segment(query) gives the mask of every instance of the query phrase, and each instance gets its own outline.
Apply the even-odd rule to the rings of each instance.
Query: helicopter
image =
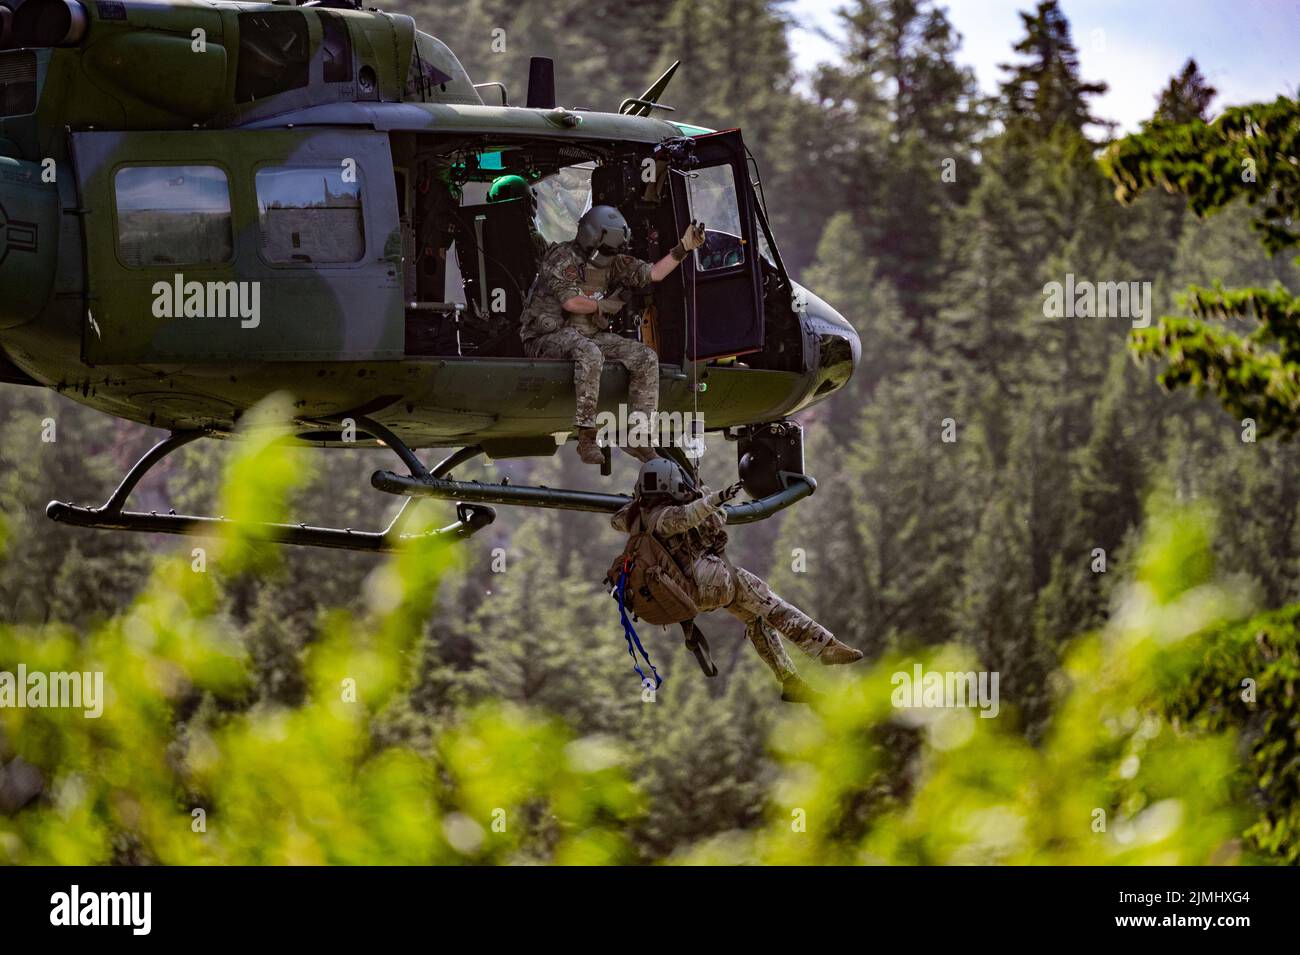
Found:
[[[455,480],[452,470],[481,454],[492,460],[552,455],[573,436],[573,362],[524,357],[518,323],[538,266],[532,231],[551,243],[572,239],[578,216],[595,203],[617,206],[632,227],[628,253],[653,261],[665,254],[688,222],[707,222],[706,241],[666,280],[630,299],[618,331],[652,345],[660,361],[660,406],[666,413],[695,413],[737,445],[738,474],[752,500],[727,506],[729,524],[763,520],[813,493],[817,482],[804,472],[802,428],[791,416],[844,386],[862,351],[852,324],[788,276],[770,228],[757,164],[737,129],[717,131],[667,119],[673,108],[661,102],[678,63],[612,113],[558,105],[553,60],[533,56],[523,106],[498,82],[475,84],[450,48],[405,17],[344,0],[256,3],[193,0],[0,0],[0,381],[48,388],[99,411],[170,432],[136,462],[102,506],[51,501],[47,516],[76,527],[203,536],[221,530],[223,517],[127,510],[131,490],[167,455],[198,438],[232,438],[242,415],[274,391],[293,393],[293,439],[320,448],[387,447],[403,467],[372,474],[373,488],[406,499],[387,529],[370,531],[296,523],[257,525],[251,534],[280,543],[385,552],[401,544],[412,504],[429,498],[454,502],[457,521],[432,533],[462,540],[492,523],[496,504],[616,512],[628,496],[584,490]],[[486,202],[489,185],[506,175],[525,178],[533,201]],[[611,361],[602,372],[601,409],[626,398],[627,370]],[[441,462],[427,467],[417,450],[453,448]],[[697,473],[682,447],[661,450]]]

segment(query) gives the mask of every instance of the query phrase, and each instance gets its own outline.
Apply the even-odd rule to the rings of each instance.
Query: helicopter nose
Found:
[[[805,402],[809,404],[819,400],[843,386],[852,376],[861,358],[861,341],[856,330],[848,320],[821,298],[805,288],[796,285],[796,298],[800,303],[800,321],[815,345],[808,357],[807,366],[812,378]]]

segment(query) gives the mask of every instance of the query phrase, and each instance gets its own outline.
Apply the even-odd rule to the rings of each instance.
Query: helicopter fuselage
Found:
[[[631,300],[619,330],[653,344],[661,363],[660,406],[667,412],[699,411],[708,430],[779,420],[829,395],[848,381],[861,351],[851,323],[789,278],[781,262],[739,131],[717,133],[657,119],[640,100],[622,114],[486,104],[451,51],[402,16],[342,8],[196,2],[27,0],[4,22],[0,77],[0,380],[43,385],[109,414],[161,428],[229,435],[244,412],[274,391],[289,392],[303,439],[330,445],[346,441],[332,429],[350,414],[378,421],[412,447],[480,444],[509,456],[573,428],[573,363],[525,357],[518,341],[518,321],[538,265],[529,234],[564,242],[585,202],[619,205],[633,226],[632,254],[661,257],[692,218],[709,224],[709,243],[670,278]],[[532,182],[536,204],[483,202],[489,181],[510,173]],[[626,399],[626,371],[607,362],[600,408],[612,411]],[[151,81],[138,75],[147,57]]]

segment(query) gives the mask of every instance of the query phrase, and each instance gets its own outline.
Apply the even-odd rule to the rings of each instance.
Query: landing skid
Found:
[[[632,498],[627,495],[501,483],[465,482],[439,477],[432,473],[403,475],[381,469],[372,475],[371,485],[384,492],[412,497],[425,497],[480,504],[515,505],[613,514],[628,504]],[[752,523],[767,518],[809,496],[816,490],[816,481],[808,475],[785,475],[785,487],[772,494],[754,501],[724,505],[727,525]],[[480,453],[481,448],[464,448],[437,468],[445,474],[452,466]]]
[[[169,454],[204,435],[202,431],[173,432],[146,452],[132,468],[106,502],[97,508],[56,501],[49,502],[45,513],[54,521],[87,528],[194,536],[216,536],[235,522],[218,517],[124,510],[126,500],[142,478]],[[245,533],[256,539],[279,543],[369,552],[392,552],[403,541],[420,535],[407,535],[403,532],[416,503],[415,498],[405,502],[388,527],[381,531],[362,531],[304,524],[261,523],[242,525]],[[430,532],[429,536],[454,540],[465,539],[493,522],[496,514],[492,507],[458,502],[456,508],[458,520],[449,526]],[[436,468],[431,474],[402,442],[377,423],[366,421],[362,426],[379,437],[407,463],[430,475],[447,473]]]
[[[484,452],[479,445],[459,449],[429,470],[402,440],[380,423],[354,415],[356,426],[394,452],[409,469],[406,475],[383,469],[373,473],[370,483],[380,491],[408,498],[392,521],[383,531],[366,531],[304,524],[256,523],[242,526],[247,536],[278,543],[372,552],[390,552],[412,536],[433,536],[454,541],[467,538],[495,521],[493,504],[538,507],[613,514],[631,502],[627,495],[511,484],[455,481],[450,476],[453,469]],[[201,431],[179,431],[162,440],[142,456],[103,505],[95,508],[52,500],[46,508],[47,517],[58,522],[87,528],[211,537],[235,522],[219,517],[124,510],[125,502],[140,480],[167,455],[206,434]],[[724,506],[727,524],[744,524],[762,520],[813,494],[817,482],[802,473],[781,471],[778,490],[752,501]],[[458,521],[426,535],[410,535],[403,533],[412,511],[424,497],[455,501]],[[668,448],[663,451],[691,469],[678,448]]]

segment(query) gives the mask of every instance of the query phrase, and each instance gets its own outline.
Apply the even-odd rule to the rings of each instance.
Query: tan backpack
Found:
[[[617,589],[622,575],[626,573],[623,597],[625,610],[652,625],[665,625],[684,622],[698,615],[700,611],[692,595],[694,587],[667,549],[653,534],[644,529],[644,523],[639,511],[629,526],[630,535],[624,550],[611,566],[606,576],[610,589]]]

